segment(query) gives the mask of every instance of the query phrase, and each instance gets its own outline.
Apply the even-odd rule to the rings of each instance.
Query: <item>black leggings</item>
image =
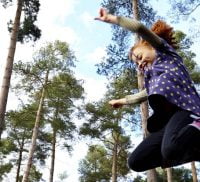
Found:
[[[196,160],[200,160],[200,132],[195,128],[189,125],[193,120],[190,116],[190,112],[181,110],[183,111],[178,111],[173,114],[166,126],[162,129],[154,133],[152,133],[145,139],[140,143],[130,156],[128,160],[128,164],[131,169],[138,172],[145,171],[153,168],[160,167],[169,167],[189,162]]]

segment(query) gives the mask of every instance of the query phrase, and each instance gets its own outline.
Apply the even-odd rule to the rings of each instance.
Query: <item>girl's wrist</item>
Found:
[[[118,20],[117,16],[110,14],[109,13],[107,19],[109,20],[106,22],[114,24],[118,24]]]
[[[122,98],[121,100],[120,98],[120,102],[122,105],[126,105],[127,103],[127,99],[126,98]]]

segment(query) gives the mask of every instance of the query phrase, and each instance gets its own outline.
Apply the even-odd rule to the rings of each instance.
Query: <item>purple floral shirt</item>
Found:
[[[173,48],[164,41],[164,44],[162,48],[156,50],[157,56],[151,67],[144,71],[145,79],[145,86],[147,90],[148,95],[158,94],[163,96],[170,102],[185,110],[190,111],[199,116],[200,116],[200,97],[194,86],[194,84],[189,75],[183,63],[182,59],[176,52]]]

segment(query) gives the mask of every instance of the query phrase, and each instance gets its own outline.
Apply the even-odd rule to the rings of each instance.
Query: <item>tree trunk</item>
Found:
[[[198,182],[197,173],[196,168],[194,160],[192,163],[191,161],[191,168],[192,172],[193,182]]]
[[[17,165],[17,171],[16,178],[16,182],[19,182],[20,168],[21,168],[22,156],[24,145],[24,138],[20,147],[18,160]]]
[[[173,182],[172,177],[172,168],[166,168],[167,174],[167,182]]]
[[[57,131],[54,126],[52,122],[53,133],[52,144],[52,150],[51,163],[50,172],[50,176],[49,181],[52,182],[53,182],[54,172],[55,164],[55,160],[56,144],[56,137]],[[57,108],[56,109],[54,116],[54,117],[55,122],[58,116],[58,113],[59,107]],[[59,102],[59,98],[58,97],[57,102]]]
[[[117,149],[118,151],[116,139],[114,139],[113,155],[112,164],[112,182],[117,182]]]
[[[44,87],[43,87],[41,96],[37,112],[35,124],[33,131],[32,138],[32,142],[29,152],[28,162],[27,163],[23,177],[23,178],[22,182],[28,182],[28,178],[29,176],[32,163],[33,156],[35,149],[36,145],[36,141],[38,134],[39,127],[41,115],[42,109],[43,104],[45,96],[45,88],[47,84],[48,80],[48,76],[49,72],[47,71],[45,79]]]
[[[22,10],[23,0],[18,0],[17,4],[17,8],[15,16],[14,23],[12,29],[10,40],[10,46],[9,44],[8,54],[7,58],[4,72],[3,77],[1,89],[0,94],[0,141],[1,139],[1,135],[3,131],[4,127],[4,120],[6,109],[7,101],[9,90],[11,77],[12,73],[14,58],[16,47],[18,34],[20,23],[21,14]]]
[[[53,182],[54,169],[55,163],[55,158],[56,144],[56,131],[53,127],[53,131],[52,146],[52,152],[51,161],[50,176],[49,182]]]
[[[146,125],[147,125],[147,119],[149,115],[148,108],[148,103],[146,102],[142,102],[140,106],[141,114],[142,124],[143,134],[144,138],[148,136],[148,133]],[[154,169],[152,169],[147,171],[147,182],[157,182],[156,170]],[[133,3],[133,13],[136,20],[140,20],[139,12],[138,7],[139,0],[133,0],[132,5]],[[138,78],[138,87],[139,91],[143,90],[144,88],[144,76],[139,70],[137,74]],[[136,38],[139,39],[139,37]]]

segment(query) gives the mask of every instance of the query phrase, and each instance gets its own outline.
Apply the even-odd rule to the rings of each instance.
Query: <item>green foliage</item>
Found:
[[[14,166],[22,165],[21,164],[26,157],[27,156],[30,143],[32,134],[32,129],[34,125],[36,113],[36,108],[37,106],[34,102],[33,104],[25,105],[20,109],[16,111],[11,111],[7,113],[6,120],[6,124],[7,138],[1,140],[0,147],[0,156],[4,157],[5,160],[2,159],[2,166],[6,165],[6,161],[9,159],[10,163],[9,164],[10,169]],[[44,130],[43,132],[39,133],[38,142],[34,156],[33,161],[36,164],[39,160],[41,166],[45,164],[45,159],[46,159],[48,155],[47,154],[49,150],[49,146],[47,142],[48,137]],[[20,153],[22,157],[20,159]],[[9,168],[4,168],[7,169]],[[10,172],[9,170],[8,173]]]
[[[121,111],[116,114],[115,114],[114,110],[112,110],[106,100],[106,102],[93,103],[86,104],[86,110],[90,117],[88,120],[88,122],[84,123],[82,127],[80,129],[80,134],[86,135],[90,135],[90,137],[92,137],[101,138],[104,134],[102,133],[114,130],[118,132],[121,132],[121,127],[118,126],[119,117],[120,118],[122,118],[122,111]]]
[[[119,123],[122,122],[126,123],[127,122],[131,123],[133,128],[135,126],[132,122],[136,120],[137,117],[134,114],[134,110],[130,107],[126,107],[120,108],[116,110],[111,107],[108,103],[109,100],[117,98],[122,98],[126,95],[128,94],[132,94],[133,89],[131,83],[130,84],[131,80],[132,79],[128,80],[129,74],[123,73],[125,74],[116,79],[108,85],[108,90],[105,95],[104,99],[98,102],[90,103],[86,104],[85,109],[88,115],[88,119],[87,120],[80,129],[80,133],[85,135],[89,135],[92,137],[102,138],[101,137],[105,131],[106,132],[111,131],[109,132],[115,131],[119,133],[123,133],[123,130]]]
[[[8,138],[4,139],[1,139],[0,144],[0,181],[3,180],[3,176],[7,176],[5,175],[10,172],[13,167],[12,161],[10,160],[9,162],[5,162],[4,159],[6,159],[7,156],[17,151],[17,147],[13,141],[12,139]]]
[[[179,42],[179,49],[177,51],[179,55],[183,58],[184,63],[186,66],[188,70],[191,77],[195,84],[199,84],[200,82],[200,71],[197,65],[197,64],[194,59],[196,56],[196,54],[191,51],[190,48],[193,43],[187,36],[187,35],[180,31],[176,31],[175,34],[176,41]]]
[[[130,149],[131,144],[129,136],[124,136],[117,133],[113,133],[111,138],[107,139],[104,143],[106,149],[110,157],[111,156],[113,155],[112,153],[114,149],[114,145],[118,147],[116,148],[117,152],[117,162],[116,160],[117,168],[117,173],[118,177],[125,177],[129,171],[130,169],[128,167],[127,162],[128,156],[129,154],[128,149]],[[110,158],[110,160],[114,160],[111,157]]]
[[[200,1],[198,0],[170,0],[170,3],[172,11],[171,10],[174,20],[174,21],[178,21],[182,18],[189,18],[189,17],[193,12],[198,11],[200,5]],[[197,18],[195,17],[193,17],[193,20]]]
[[[133,90],[129,85],[126,87],[126,83],[125,81],[127,74],[124,73],[124,77],[121,77],[115,80],[108,86],[108,90],[105,95],[105,96],[102,100],[98,102],[88,103],[85,107],[87,120],[80,128],[80,134],[91,138],[95,138],[103,142],[107,154],[113,166],[115,162],[117,167],[116,176],[120,178],[121,177],[125,177],[129,170],[127,166],[128,150],[131,144],[129,136],[126,136],[126,132],[123,127],[123,122],[132,121],[132,119],[134,112],[131,107],[126,107],[117,109],[113,109],[108,103],[110,99],[118,97],[123,97],[125,93],[129,93]],[[136,126],[131,122],[129,124],[130,128]],[[90,169],[91,172],[94,169],[90,168]]]
[[[62,181],[66,180],[68,176],[66,171],[62,172],[64,173],[59,174],[59,179]]]
[[[16,83],[15,89],[19,89],[24,90],[28,93],[36,93],[36,90],[41,90],[41,88],[43,88],[44,81],[47,73],[50,75],[57,75],[60,73],[67,73],[69,74],[71,72],[69,68],[74,66],[74,61],[76,60],[74,56],[72,51],[69,49],[69,45],[66,42],[56,41],[53,43],[47,43],[47,45],[46,46],[41,48],[34,54],[32,62],[28,62],[24,63],[21,61],[17,62],[19,63],[14,64],[14,72],[17,77],[21,76],[19,81],[17,85]]]
[[[7,174],[5,173],[9,173],[13,166],[11,163],[7,163],[7,164],[0,165],[0,181],[3,180],[3,176]]]
[[[190,182],[194,181],[192,179],[192,174],[190,170],[186,168],[182,167],[178,168],[172,168],[172,178],[173,182],[178,182],[182,181],[186,182]],[[158,182],[167,182],[167,175],[165,171],[163,169],[159,168],[157,170],[158,174],[157,172],[158,176]]]
[[[182,167],[178,168],[172,168],[172,181],[175,182],[191,182],[193,181],[192,176],[192,174],[190,170],[186,168]],[[158,168],[156,169],[157,173],[157,178],[158,182],[167,182],[167,173],[165,169]],[[147,182],[147,179],[146,179],[140,175],[133,179],[135,180],[132,181],[137,182]]]
[[[191,73],[191,76],[194,82],[195,83],[199,85],[200,81],[200,70],[198,67],[196,70]]]
[[[78,99],[82,98],[82,95],[84,91],[81,80],[77,80],[73,75],[72,73],[62,73],[60,74],[49,81],[49,83],[47,87],[48,91],[47,98],[49,99],[48,104],[50,110],[52,106],[53,107],[60,107],[61,111],[63,111],[67,109],[68,109],[70,113],[71,110],[69,109],[72,108],[75,106],[73,101],[76,99]],[[68,113],[67,113],[68,115],[70,114]]]
[[[97,73],[103,75],[107,76],[110,80],[110,76],[115,78],[120,76],[123,71],[131,73],[130,74],[130,78],[132,74],[133,75],[134,75],[135,69],[135,65],[129,60],[128,56],[129,50],[131,46],[133,43],[132,39],[134,35],[130,32],[118,26],[112,26],[112,43],[107,46],[107,56],[105,60],[104,60],[99,64],[97,64]],[[125,16],[132,17],[133,13],[132,0],[116,1],[118,0],[104,0],[102,4],[102,6],[108,8],[109,12],[113,14]],[[150,5],[147,0],[140,0],[139,2],[138,0],[139,15],[142,22],[146,22],[148,26],[149,25],[153,23],[155,17],[155,13]]]
[[[31,182],[37,182],[44,181],[42,178],[42,173],[39,172],[39,170],[37,170],[35,165],[34,164],[31,168],[29,177],[28,181]],[[19,178],[19,182],[22,182],[23,176],[20,176]]]
[[[20,28],[18,34],[18,41],[22,43],[27,42],[30,40],[37,41],[41,36],[41,31],[34,23],[34,19],[33,21],[32,17],[28,17],[24,19],[23,23]],[[9,28],[9,30],[12,30],[12,28]]]
[[[0,152],[1,156],[6,155],[7,155],[11,152],[16,151],[16,146],[12,140],[10,139],[2,139],[0,142]]]
[[[20,25],[18,35],[18,41],[21,41],[19,42],[24,43],[24,41],[29,42],[27,41],[31,40],[35,41],[39,39],[41,35],[41,31],[35,24],[35,23],[37,20],[37,15],[39,11],[40,5],[40,4],[39,0],[20,0],[21,3],[22,1],[22,6],[23,16],[24,14],[23,20]],[[0,2],[1,2],[4,8],[6,8],[11,5],[12,5],[13,1],[14,0],[1,0]],[[8,24],[8,28],[9,32],[11,32],[13,28],[13,22],[11,19]]]
[[[42,177],[42,173],[40,172],[38,172],[40,171],[35,168],[37,167],[33,165],[31,168],[29,178],[29,182],[39,182],[40,181]]]
[[[136,182],[146,182],[148,180],[144,180],[141,176],[138,175],[136,178],[135,177],[133,181]]]
[[[72,148],[71,144],[75,136],[76,128],[75,124],[71,121],[73,112],[77,109],[75,101],[79,99],[83,99],[84,90],[82,86],[82,81],[75,78],[70,68],[74,67],[74,61],[77,61],[72,52],[69,48],[69,46],[66,42],[56,41],[52,43],[48,43],[34,54],[32,62],[27,62],[25,63],[21,61],[15,64],[14,69],[18,83],[13,88],[15,92],[20,93],[25,92],[28,97],[27,104],[23,104],[18,110],[8,112],[6,119],[8,136],[16,146],[15,154],[21,154],[22,158],[12,160],[12,165],[20,165],[20,166],[29,149],[32,136],[32,131],[34,127],[41,95],[43,88],[46,90],[45,99],[46,99],[40,114],[40,122],[37,139],[37,143],[32,160],[33,164],[31,181],[39,181],[42,174],[37,171],[36,166],[40,166],[45,164],[45,161],[51,151],[53,137],[52,130],[50,134],[48,129],[50,125],[56,133],[56,137],[63,138],[57,142],[70,151]],[[47,85],[45,81],[47,78]]]
[[[80,164],[79,165],[80,181],[83,182],[95,181],[98,182],[102,181],[109,182],[110,180],[111,173],[112,163],[111,159],[109,158],[108,157],[107,151],[105,150],[103,146],[99,145],[94,145],[90,146],[87,154],[85,158],[86,159],[81,160]]]
[[[112,174],[112,166],[113,160],[112,156],[111,151],[113,147],[109,148],[112,141],[110,140],[105,143],[105,147],[101,145],[91,145],[88,150],[88,152],[85,158],[86,159],[82,159],[79,165],[80,181],[84,182],[89,181],[107,181],[109,182],[111,178]],[[117,151],[121,151],[118,153],[117,166],[117,173],[118,177],[124,177],[127,173],[129,170],[126,162],[127,160],[127,155],[128,155],[126,150],[124,146],[122,148],[123,142],[120,144],[121,148]],[[124,136],[123,138],[122,136],[120,140],[123,140]],[[125,140],[124,141],[126,144]]]
[[[6,8],[12,4],[12,0],[0,0],[0,3],[2,3],[2,5],[5,9]]]
[[[173,174],[174,172],[173,178],[174,182],[184,181],[185,182],[191,182],[193,181],[192,174],[190,170],[182,167],[183,168],[176,168],[175,170],[175,167],[172,171]]]
[[[64,144],[62,145],[70,151],[72,147],[66,142],[72,141],[75,135],[76,131],[76,127],[75,123],[71,121],[72,117],[72,114],[77,108],[75,104],[75,101],[83,98],[84,89],[83,89],[81,81],[76,79],[71,72],[67,73],[61,73],[57,76],[53,77],[50,81],[46,89],[47,89],[47,94],[46,98],[47,108],[48,112],[44,116],[49,119],[47,120],[49,121],[54,132],[60,137],[64,139]]]

